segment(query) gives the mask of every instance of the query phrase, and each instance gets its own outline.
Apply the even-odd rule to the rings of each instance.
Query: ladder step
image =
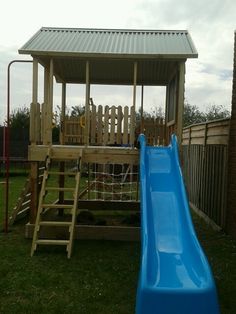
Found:
[[[69,240],[54,240],[44,239],[46,240],[39,239],[41,240],[37,240],[36,243],[36,244],[43,245],[67,245],[69,244]]]
[[[42,204],[42,208],[54,208],[59,209],[57,208],[66,209],[72,209],[73,207],[72,205],[64,204]]]
[[[46,187],[45,190],[50,191],[73,191],[76,189],[72,188],[60,187]]]
[[[71,226],[72,224],[71,222],[59,221],[42,221],[38,224],[41,226]]]
[[[66,175],[64,176],[68,175],[71,176],[75,176],[77,172],[67,172],[53,171],[48,171],[48,174],[53,175]]]

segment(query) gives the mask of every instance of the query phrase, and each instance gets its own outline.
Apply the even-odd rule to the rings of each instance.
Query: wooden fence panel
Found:
[[[226,197],[226,184],[228,153],[228,137],[229,119],[225,119],[218,122],[216,121],[198,125],[194,125],[183,130],[182,146],[183,168],[183,172],[190,202],[199,210],[200,210],[219,226],[225,228]]]

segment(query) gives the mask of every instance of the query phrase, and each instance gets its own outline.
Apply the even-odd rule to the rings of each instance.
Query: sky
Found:
[[[84,1],[78,0],[42,0],[38,1],[30,0],[9,0],[3,2],[1,6],[0,33],[0,122],[1,124],[6,114],[7,65],[14,59],[30,59],[30,56],[19,55],[18,51],[42,26],[47,27],[105,28],[155,29],[170,30],[187,29],[190,33],[199,55],[198,59],[188,59],[186,66],[185,101],[203,110],[212,105],[221,105],[230,110],[231,104],[234,32],[236,28],[236,0],[230,0],[149,0],[88,0]],[[30,64],[14,64],[11,68],[11,111],[15,108],[25,106],[29,107],[31,101],[32,81],[32,70]],[[97,86],[91,88],[91,94],[96,104],[109,104],[122,105],[132,103],[132,87],[122,87],[110,88]],[[145,88],[144,106],[148,109],[155,107],[164,106],[164,96],[165,92],[163,88]],[[68,106],[83,104],[85,95],[84,86],[77,85],[68,87]],[[54,105],[60,104],[60,96],[61,90],[58,83],[54,90]],[[39,102],[42,102],[42,89],[39,89]],[[42,68],[39,72],[39,81],[42,82]],[[140,97],[140,90],[138,89],[137,102]]]

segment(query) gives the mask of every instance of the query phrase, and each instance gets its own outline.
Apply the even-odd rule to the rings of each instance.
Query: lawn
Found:
[[[70,261],[66,259],[65,247],[48,248],[42,247],[31,259],[30,254],[31,241],[24,238],[24,224],[13,227],[8,235],[0,233],[0,292],[0,314],[25,313],[77,313],[81,314],[104,313],[126,314],[134,313],[136,292],[138,276],[140,247],[139,243],[102,241],[75,241],[73,255]],[[207,255],[213,271],[218,291],[222,314],[236,314],[236,242],[223,233],[214,231],[195,215],[193,215],[194,224],[200,241]],[[10,185],[19,188],[25,183],[20,183],[24,178],[15,177]]]

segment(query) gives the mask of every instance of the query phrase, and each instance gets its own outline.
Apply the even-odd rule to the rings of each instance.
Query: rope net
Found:
[[[88,198],[94,200],[127,201],[137,201],[139,197],[139,181],[138,170],[137,166],[132,165],[128,164],[112,164],[109,163],[105,164],[93,164],[88,166]]]

